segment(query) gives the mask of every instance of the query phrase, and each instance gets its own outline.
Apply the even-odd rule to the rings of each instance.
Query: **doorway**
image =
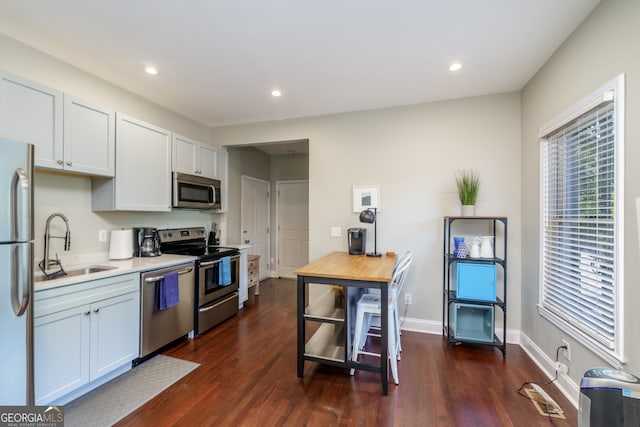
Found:
[[[290,181],[276,181],[276,188],[276,231],[277,273],[279,277],[288,278],[294,278],[296,269],[308,263],[309,227],[309,208],[308,204],[309,192],[309,185],[308,180],[294,180]]]

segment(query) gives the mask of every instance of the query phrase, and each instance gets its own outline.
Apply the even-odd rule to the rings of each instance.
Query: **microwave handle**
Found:
[[[212,194],[211,200],[212,198],[212,200],[210,204],[214,205],[217,203],[216,196],[216,191],[215,186],[211,185],[209,186]]]

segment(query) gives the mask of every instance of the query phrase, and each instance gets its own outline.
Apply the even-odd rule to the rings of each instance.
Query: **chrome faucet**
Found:
[[[51,274],[54,275],[57,273],[66,274],[62,268],[61,264],[56,255],[56,260],[50,260],[49,252],[50,248],[50,239],[55,238],[64,239],[64,250],[66,251],[70,250],[70,235],[69,222],[66,216],[60,213],[54,213],[49,216],[46,222],[44,242],[44,259],[39,264],[40,269],[50,278],[46,271],[50,267],[55,265],[60,266],[60,270]],[[60,217],[65,222],[66,230],[65,236],[54,236],[50,234],[50,221],[56,217]]]

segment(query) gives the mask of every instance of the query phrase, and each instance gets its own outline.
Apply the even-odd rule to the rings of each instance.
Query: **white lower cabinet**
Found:
[[[35,385],[36,405],[64,404],[95,387],[131,368],[131,363],[139,354],[140,297],[139,288],[139,273],[134,273],[36,292],[35,296],[34,315]]]
[[[240,251],[239,279],[239,308],[243,308],[244,302],[248,300],[248,248],[241,248]]]

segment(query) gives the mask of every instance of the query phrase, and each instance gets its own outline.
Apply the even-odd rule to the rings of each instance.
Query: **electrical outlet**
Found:
[[[334,227],[336,226],[332,227],[331,228],[331,237],[341,237],[341,228],[339,227]]]
[[[567,373],[568,375],[568,366],[558,361],[557,363],[556,361],[556,369],[566,375]]]
[[[562,345],[567,347],[565,348],[567,349],[562,349],[564,357],[567,361],[571,361],[571,356],[570,345],[568,341],[563,339],[562,341]]]
[[[412,304],[412,295],[409,293],[405,293],[405,304],[408,305]]]
[[[103,229],[100,229],[98,233],[98,241],[101,242],[106,242],[107,240],[107,230]]]

